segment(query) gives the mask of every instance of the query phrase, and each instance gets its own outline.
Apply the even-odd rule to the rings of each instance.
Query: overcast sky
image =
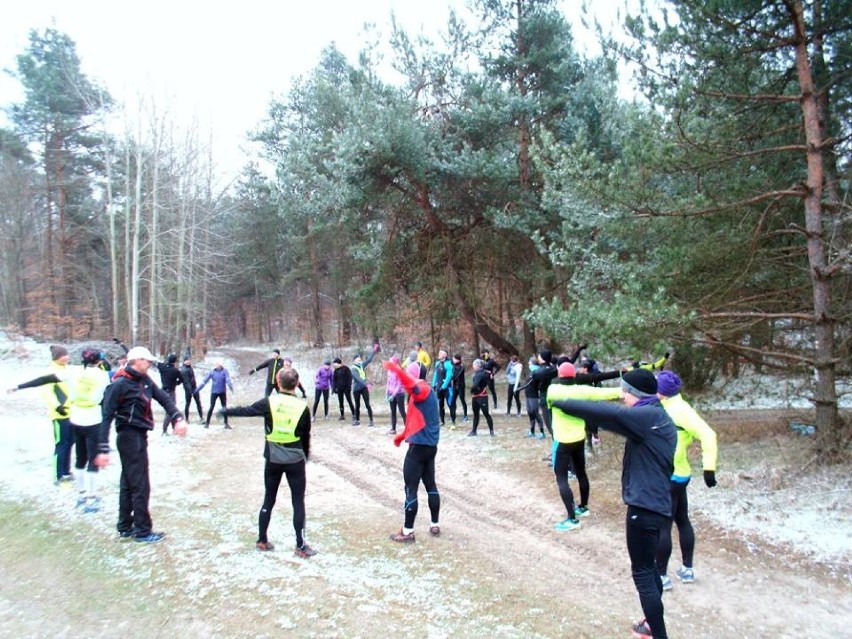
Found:
[[[235,171],[246,161],[239,149],[245,134],[263,119],[272,95],[285,95],[293,78],[310,71],[317,64],[321,50],[332,42],[353,62],[365,42],[364,23],[374,23],[386,41],[389,34],[391,11],[409,32],[435,36],[446,23],[450,5],[464,13],[464,0],[310,0],[296,1],[244,0],[232,3],[200,2],[189,0],[151,0],[141,3],[94,0],[26,0],[5,6],[0,24],[0,69],[15,69],[15,56],[26,51],[29,30],[54,27],[75,40],[83,72],[120,100],[134,103],[137,95],[152,96],[168,104],[180,120],[195,118],[214,130],[214,152],[220,165]],[[19,84],[4,73],[0,80],[0,107],[22,100]],[[575,38],[592,44],[587,34],[578,33],[581,0],[561,0],[567,17],[575,27]]]

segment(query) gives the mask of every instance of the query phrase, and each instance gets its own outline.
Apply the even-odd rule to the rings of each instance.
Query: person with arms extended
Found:
[[[177,361],[177,355],[172,353],[167,356],[167,362],[157,362],[156,366],[160,376],[162,390],[168,394],[172,399],[176,404],[176,390],[178,385],[183,383],[183,377],[179,369],[176,365]],[[168,427],[171,423],[174,431],[174,425],[168,413],[164,418],[162,425],[162,431],[163,435],[168,435]]]
[[[404,519],[403,527],[396,533],[390,535],[390,540],[399,543],[411,543],[415,541],[414,525],[418,510],[418,491],[421,481],[426,489],[431,518],[429,534],[436,537],[440,535],[439,515],[440,511],[440,496],[435,479],[435,462],[440,435],[440,422],[437,399],[434,392],[426,381],[419,378],[420,363],[409,364],[408,371],[403,371],[398,364],[390,361],[383,364],[386,370],[397,375],[409,397],[404,430],[394,438],[394,443],[397,447],[405,440],[409,445],[403,465],[403,474],[405,486]]]
[[[372,409],[370,403],[369,388],[369,384],[366,372],[366,368],[372,361],[378,349],[378,344],[375,344],[368,358],[363,360],[361,353],[356,353],[351,367],[352,379],[352,392],[354,399],[354,416],[353,425],[360,425],[360,411],[361,401],[363,400],[368,416],[368,426],[373,427],[374,425]]]
[[[656,569],[656,554],[662,529],[671,525],[671,503],[670,481],[677,438],[675,425],[657,398],[657,382],[652,372],[644,369],[635,369],[623,374],[621,384],[623,407],[605,403],[570,399],[550,402],[553,407],[573,416],[625,437],[622,479],[622,499],[627,506],[626,523],[626,539],[633,580],[646,618],[632,627],[634,637],[641,639],[667,639],[662,598],[662,583]]]
[[[423,348],[422,342],[418,341],[415,344],[415,350],[417,361],[423,365],[427,371],[432,363],[432,359],[428,352]]]
[[[185,408],[184,413],[187,423],[189,423],[190,404],[194,398],[200,422],[204,417],[203,410],[198,390],[196,377],[191,358],[188,351],[183,361],[183,365],[179,369],[182,376],[185,399]]]
[[[329,406],[329,395],[332,384],[334,370],[331,364],[331,359],[326,359],[316,372],[314,385],[315,391],[315,395],[311,418],[316,419],[316,415],[320,400],[322,397],[324,412],[324,419],[328,420]]]
[[[283,359],[280,354],[280,349],[276,348],[272,350],[271,357],[248,371],[250,376],[256,372],[263,369],[267,369],[265,393],[267,397],[272,394],[273,390],[276,390],[276,384],[277,374],[283,365]]]
[[[309,558],[318,553],[305,542],[304,533],[306,516],[305,503],[306,479],[306,464],[310,454],[311,419],[307,401],[296,396],[296,389],[299,384],[299,374],[292,367],[278,371],[278,395],[269,395],[247,407],[223,408],[220,412],[223,416],[244,417],[263,416],[266,433],[264,451],[264,480],[265,490],[264,499],[258,518],[258,538],[255,547],[261,551],[272,551],[275,545],[268,540],[268,528],[282,478],[286,476],[290,490],[296,543],[294,553],[296,557]]]
[[[565,413],[558,408],[552,408],[552,424],[556,449],[554,455],[553,467],[559,492],[567,512],[567,518],[554,526],[557,531],[570,531],[580,527],[579,517],[586,517],[589,513],[590,483],[586,472],[585,453],[586,425],[584,420]],[[549,385],[546,400],[551,407],[554,401],[562,399],[573,399],[599,401],[620,399],[621,391],[617,388],[596,388],[585,385],[571,384],[576,378],[576,368],[569,362],[564,362],[558,366],[558,382]],[[568,479],[569,470],[573,472],[577,479],[581,501],[575,506],[574,497]]]
[[[207,383],[211,381],[211,387],[210,404],[206,418],[204,428],[209,428],[211,419],[217,398],[224,409],[227,405],[227,389],[234,390],[228,370],[224,366],[223,361],[216,361],[213,369],[208,372],[198,389],[199,394]],[[226,415],[224,421],[224,429],[231,429]]]
[[[147,348],[137,346],[128,350],[126,367],[117,371],[104,397],[102,421],[99,434],[99,452],[94,464],[103,469],[110,461],[110,425],[115,421],[117,447],[121,465],[117,530],[121,539],[132,539],[141,543],[154,543],[163,539],[165,532],[154,532],[149,510],[150,488],[148,447],[147,434],[155,428],[151,402],[156,399],[173,421],[176,436],[186,436],[186,425],[183,417],[170,396],[157,386],[147,374],[156,359]]]
[[[69,487],[74,478],[70,471],[71,457],[71,450],[74,443],[73,427],[69,418],[70,406],[70,389],[68,383],[70,357],[67,349],[60,345],[50,345],[51,364],[46,374],[7,390],[10,394],[23,389],[37,387],[44,387],[43,394],[48,410],[48,415],[52,422],[54,439],[54,455],[55,485]]]
[[[677,443],[674,459],[674,469],[671,479],[671,489],[673,522],[677,526],[683,565],[675,573],[683,583],[693,583],[695,578],[693,564],[695,541],[694,529],[689,518],[687,488],[691,478],[692,470],[687,451],[695,439],[701,443],[704,481],[708,488],[716,487],[717,441],[716,433],[681,395],[682,381],[676,373],[665,369],[657,375],[658,397],[677,428]],[[665,590],[672,589],[672,582],[666,573],[672,549],[671,524],[663,528],[657,553],[657,567]]]

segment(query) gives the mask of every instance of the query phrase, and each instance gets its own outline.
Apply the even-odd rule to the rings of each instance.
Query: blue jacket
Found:
[[[448,357],[442,361],[438,359],[435,363],[435,366],[433,374],[432,387],[439,390],[445,390],[449,388],[453,377],[453,366],[452,362]]]
[[[207,383],[212,380],[211,392],[217,394],[222,394],[226,392],[226,386],[233,392],[233,386],[227,369],[223,368],[219,369],[215,368],[208,372],[198,389],[199,393]]]
[[[425,427],[406,439],[409,444],[414,444],[432,446],[437,446],[440,438],[440,417],[438,400],[435,392],[430,390],[427,396],[421,401],[414,400],[414,405],[422,413],[425,423]]]

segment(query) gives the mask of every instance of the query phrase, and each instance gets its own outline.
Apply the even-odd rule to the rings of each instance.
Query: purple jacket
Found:
[[[329,365],[324,364],[316,371],[314,385],[316,390],[327,390],[331,388],[334,369]]]
[[[226,386],[233,392],[233,386],[227,369],[223,368],[222,369],[214,368],[208,372],[198,389],[199,393],[207,383],[212,380],[211,393],[222,394],[226,392]]]

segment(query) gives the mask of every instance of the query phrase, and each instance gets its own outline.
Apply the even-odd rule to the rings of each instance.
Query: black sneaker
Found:
[[[654,639],[650,628],[645,619],[633,625],[631,629],[633,637],[637,639]]]
[[[128,530],[129,531],[119,531],[119,541],[123,542],[132,540],[134,538],[134,534],[133,532]]]

